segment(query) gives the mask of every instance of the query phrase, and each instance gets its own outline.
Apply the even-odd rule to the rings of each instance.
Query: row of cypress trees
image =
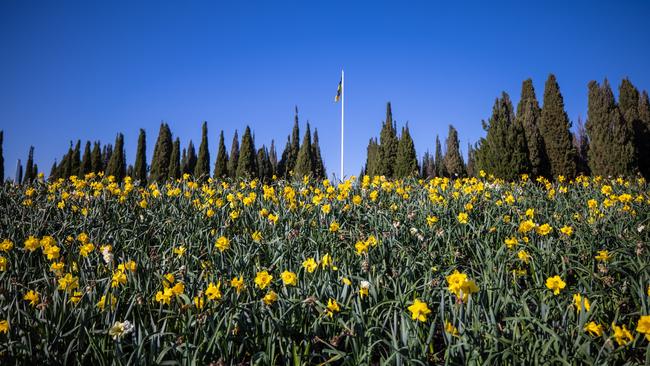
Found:
[[[368,145],[366,162],[360,175],[382,175],[388,178],[401,178],[413,176],[421,176],[427,178],[438,176],[466,176],[467,170],[460,151],[460,145],[457,130],[450,124],[449,131],[446,143],[446,152],[443,156],[439,138],[436,135],[436,146],[435,159],[427,150],[420,164],[417,159],[415,147],[407,123],[401,130],[401,134],[397,136],[397,123],[393,120],[391,103],[388,101],[386,109],[386,118],[382,123],[382,127],[379,138],[371,138]]]
[[[92,172],[113,175],[119,182],[127,175],[141,182],[164,182],[169,179],[178,179],[184,174],[189,174],[200,180],[204,180],[212,175],[216,178],[259,178],[266,181],[274,176],[287,177],[294,175],[300,177],[307,175],[321,179],[325,177],[326,173],[321,155],[317,130],[312,135],[309,122],[301,145],[299,126],[298,111],[296,106],[293,130],[279,161],[273,140],[269,149],[264,145],[257,150],[251,128],[247,126],[240,142],[237,131],[235,131],[229,155],[226,150],[223,131],[220,132],[216,159],[214,165],[214,170],[211,169],[207,122],[203,122],[201,141],[197,154],[192,140],[182,151],[179,137],[174,138],[168,123],[161,123],[150,166],[147,162],[146,153],[146,131],[140,128],[134,165],[127,167],[123,135],[118,133],[114,145],[108,144],[102,147],[99,141],[94,142],[92,149],[90,141],[86,142],[83,157],[81,153],[81,141],[77,141],[74,147],[71,141],[68,151],[57,164],[56,160],[51,168],[50,179],[67,178],[74,175],[81,176]],[[23,179],[21,172],[18,182],[31,180],[37,176],[37,168],[32,168],[33,146],[30,151],[26,172]],[[0,160],[2,157],[2,135],[0,131]],[[18,164],[22,172],[22,165]]]
[[[620,81],[618,102],[606,78],[602,84],[592,80],[588,85],[588,108],[586,125],[579,118],[575,134],[571,132],[571,123],[565,110],[563,98],[555,76],[550,74],[545,84],[542,107],[538,102],[531,78],[522,83],[521,97],[516,109],[505,91],[494,103],[491,117],[481,123],[487,134],[474,145],[469,145],[466,165],[460,152],[458,133],[450,124],[444,154],[438,135],[435,142],[435,155],[426,152],[419,163],[407,123],[398,134],[389,101],[379,138],[371,138],[368,145],[366,162],[361,173],[391,177],[420,176],[424,177],[476,175],[479,170],[507,180],[515,179],[521,174],[550,177],[573,177],[580,173],[604,176],[632,176],[638,173],[650,179],[650,103],[647,91],[640,92],[627,78]],[[264,145],[256,150],[251,128],[247,127],[240,143],[236,130],[228,155],[221,130],[214,170],[210,169],[207,123],[203,122],[201,142],[197,156],[192,140],[182,153],[179,138],[174,139],[167,123],[161,124],[151,164],[147,164],[145,131],[140,129],[135,164],[127,167],[123,135],[118,133],[114,144],[101,145],[99,141],[87,141],[82,156],[80,140],[72,144],[59,163],[54,162],[49,176],[54,179],[103,171],[121,180],[128,175],[142,182],[163,182],[171,178],[178,178],[187,173],[201,180],[208,177],[231,178],[242,177],[268,179],[274,175],[283,178],[308,175],[317,178],[327,177],[320,150],[317,130],[312,134],[308,122],[301,144],[297,107],[293,129],[278,162],[274,140],[268,150]],[[39,170],[33,160],[34,148],[30,147],[25,169],[19,160],[16,169],[16,182],[31,181],[37,177]],[[0,130],[0,181],[4,181],[3,134]]]
[[[579,119],[576,134],[570,131],[572,125],[565,110],[563,98],[555,76],[550,74],[545,84],[542,107],[538,103],[531,79],[523,81],[520,101],[515,112],[508,94],[504,92],[495,100],[491,118],[481,123],[488,134],[477,143],[474,156],[476,167],[505,180],[511,180],[522,174],[549,177],[565,176],[571,178],[579,174],[605,176],[632,176],[639,174],[650,178],[650,105],[646,91],[640,93],[628,79],[623,79],[620,85],[618,104],[607,79],[601,85],[592,80],[588,85],[588,108],[586,126]]]
[[[460,151],[457,130],[450,125],[444,154],[438,135],[435,142],[436,147],[434,157],[427,150],[420,165],[417,161],[413,144],[407,125],[402,128],[401,136],[397,136],[397,129],[389,102],[379,139],[371,138],[368,145],[366,162],[361,174],[382,175],[391,178],[418,176],[427,178],[439,176],[457,177],[477,175],[480,170],[506,180],[513,180],[524,174],[549,178],[563,176],[570,178],[580,174],[606,176],[633,176],[639,173],[650,180],[650,102],[646,91],[641,92],[625,77],[619,87],[619,98],[618,103],[607,80],[600,84],[592,80],[588,85],[588,108],[586,125],[579,118],[575,134],[571,130],[572,124],[565,110],[564,101],[556,77],[551,73],[545,83],[542,107],[538,102],[531,78],[522,83],[521,97],[516,109],[505,91],[494,103],[491,117],[481,123],[487,135],[474,144],[468,146],[466,165]]]

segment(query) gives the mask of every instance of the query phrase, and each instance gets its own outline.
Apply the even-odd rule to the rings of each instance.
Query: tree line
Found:
[[[212,176],[216,178],[258,178],[265,181],[270,180],[273,176],[284,178],[294,175],[300,177],[307,175],[319,179],[326,178],[326,172],[322,158],[317,129],[312,133],[308,122],[301,144],[298,111],[296,106],[293,129],[291,135],[287,136],[287,141],[279,161],[273,139],[268,149],[264,144],[257,150],[254,135],[248,125],[240,141],[237,130],[235,130],[229,154],[226,149],[223,129],[220,133],[217,152],[213,170],[210,158],[207,122],[203,122],[201,140],[197,153],[192,140],[181,150],[180,138],[174,137],[168,124],[163,122],[160,126],[151,162],[147,161],[147,137],[144,129],[140,128],[134,165],[127,165],[123,134],[118,132],[114,144],[102,144],[98,141],[92,142],[86,141],[82,154],[80,139],[75,144],[71,142],[67,151],[60,160],[54,162],[50,170],[49,179],[54,180],[76,176],[82,177],[90,173],[101,173],[114,176],[117,181],[122,181],[127,175],[143,184],[156,182],[163,183],[169,179],[178,179],[187,174],[203,181]],[[32,181],[38,177],[38,167],[33,163],[34,147],[31,145],[24,171],[21,161],[17,162],[15,182],[19,183]],[[4,161],[2,153],[3,132],[0,130],[0,181],[4,181]]]
[[[627,77],[620,82],[617,101],[607,78],[601,83],[592,80],[587,86],[588,100],[586,124],[578,119],[575,134],[571,130],[572,124],[565,110],[564,101],[556,77],[551,73],[546,80],[541,106],[538,100],[531,79],[523,80],[520,99],[515,110],[507,92],[496,98],[489,118],[480,122],[486,133],[477,143],[467,145],[467,161],[462,157],[457,130],[450,124],[444,151],[437,135],[434,155],[427,151],[419,161],[408,124],[398,130],[389,101],[379,136],[370,139],[367,148],[366,161],[361,171],[361,175],[381,175],[391,178],[418,176],[423,178],[476,176],[480,170],[506,180],[513,180],[524,174],[549,178],[561,176],[572,178],[579,174],[605,176],[633,176],[639,174],[650,179],[650,103],[647,91],[639,91]],[[202,181],[211,176],[218,178],[258,178],[267,180],[274,176],[281,178],[310,176],[321,179],[326,177],[317,132],[312,133],[308,122],[301,144],[297,106],[293,129],[278,160],[274,141],[256,150],[254,137],[248,125],[240,141],[236,130],[228,153],[224,140],[224,132],[220,132],[216,159],[211,170],[207,123],[203,122],[201,142],[197,154],[192,141],[181,150],[179,138],[174,139],[168,124],[161,123],[151,163],[147,163],[145,130],[140,130],[134,165],[126,165],[123,134],[118,134],[113,145],[87,141],[82,154],[80,141],[70,145],[66,154],[50,168],[50,178],[55,179],[101,172],[115,177],[119,181],[128,175],[141,182],[162,182],[189,174]],[[33,161],[34,148],[30,147],[25,168],[18,160],[15,182],[30,181],[38,177],[39,169]],[[2,153],[3,134],[0,130],[0,181],[4,181],[4,161]]]
[[[513,180],[524,174],[535,177],[542,176],[550,179],[560,176],[572,178],[580,174],[602,176],[633,176],[638,174],[650,179],[650,104],[647,91],[640,92],[627,77],[620,82],[618,102],[607,79],[602,84],[592,80],[588,85],[588,101],[587,120],[585,124],[579,118],[575,134],[571,132],[572,124],[567,115],[559,85],[554,75],[550,74],[545,84],[542,106],[538,102],[531,78],[523,81],[520,98],[516,111],[507,92],[503,92],[495,100],[490,118],[481,122],[486,135],[476,143],[468,146],[466,164],[460,152],[458,134],[455,128],[450,124],[444,154],[438,135],[435,140],[435,156],[426,151],[421,161],[417,160],[414,145],[406,124],[398,137],[396,123],[392,117],[391,103],[387,104],[386,118],[383,122],[379,138],[371,138],[368,144],[366,162],[360,174],[381,175],[391,178],[418,176],[425,178],[476,176],[480,170],[505,180]]]

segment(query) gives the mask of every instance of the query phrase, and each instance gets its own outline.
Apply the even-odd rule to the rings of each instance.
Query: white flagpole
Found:
[[[341,150],[340,173],[340,180],[343,181],[344,179],[344,96],[345,92],[344,91],[344,72],[342,69],[341,76]]]

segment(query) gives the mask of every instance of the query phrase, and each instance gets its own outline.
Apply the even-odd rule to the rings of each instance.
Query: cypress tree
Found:
[[[38,179],[39,169],[38,170],[38,165],[35,163],[33,166],[33,171],[32,173],[33,179]]]
[[[113,153],[113,146],[110,144],[106,144],[108,145],[105,145],[103,150],[102,153],[102,166],[104,171],[106,171],[108,166],[108,163]],[[69,155],[72,156],[72,154]]]
[[[28,153],[28,157],[25,169],[23,180],[26,184],[29,184],[35,177],[36,176],[32,176],[34,163],[33,161],[34,147],[32,146],[31,145]]]
[[[271,164],[269,158],[268,152],[265,146],[262,146],[257,152],[257,160],[258,174],[258,178],[263,181],[269,181],[272,175],[272,171]]]
[[[57,163],[56,158],[51,167],[50,172],[48,179],[49,181],[53,181],[57,179]]]
[[[315,129],[312,146],[313,167],[314,177],[318,179],[322,179],[325,178],[326,174],[324,166],[322,159],[319,143],[318,131]]]
[[[108,176],[113,176],[117,182],[121,182],[126,175],[126,161],[124,153],[124,147],[123,134],[119,133],[116,138],[115,145],[113,152],[109,161],[107,165],[105,174]]]
[[[408,124],[402,128],[401,137],[398,142],[398,151],[393,176],[396,177],[408,177],[417,175],[419,170],[417,160],[414,144],[409,131]]]
[[[72,170],[73,162],[73,158],[74,152],[72,146],[72,142],[70,142],[69,150],[64,159],[65,163],[62,178],[66,179],[73,175],[73,168]]]
[[[92,172],[97,173],[98,173],[104,170],[103,168],[102,161],[100,142],[96,141],[93,145],[93,149],[91,155],[91,168]]]
[[[378,174],[379,166],[378,168],[380,150],[376,138],[370,138],[367,148],[367,157],[365,166],[364,170],[364,174],[373,177]]]
[[[272,140],[269,150],[269,161],[271,165],[272,171],[272,175],[276,175],[278,171],[278,162],[276,149],[274,144],[274,140]]]
[[[198,157],[196,165],[194,172],[194,176],[198,179],[204,180],[210,177],[210,158],[208,146],[207,127],[207,122],[203,122],[202,129],[202,136],[201,143],[199,147]]]
[[[239,160],[240,150],[239,145],[238,132],[236,129],[235,131],[231,145],[231,150],[227,166],[228,168],[228,173],[231,178],[237,177],[237,172]]]
[[[388,101],[386,109],[386,119],[383,124],[380,134],[380,148],[378,174],[383,175],[389,178],[393,176],[397,159],[398,147],[398,141],[395,127],[392,115],[391,103]]]
[[[294,125],[292,130],[291,141],[291,147],[289,151],[288,158],[285,167],[285,175],[289,175],[290,172],[294,170],[297,163],[298,155],[300,150],[299,122],[298,112],[298,108],[296,105],[295,110]]]
[[[647,176],[648,174],[647,157],[650,153],[650,130],[641,118],[641,99],[640,94],[636,87],[632,84],[628,78],[624,78],[619,87],[619,108],[626,125],[629,130],[632,134],[635,153],[634,159],[634,163],[642,175]]]
[[[588,163],[589,140],[587,135],[586,130],[581,118],[578,118],[577,127],[577,133],[573,137],[573,144],[577,154],[577,159],[576,166],[578,174],[587,175],[591,175]]]
[[[442,152],[441,144],[438,135],[436,135],[436,141],[435,156],[434,165],[435,169],[434,169],[436,178],[437,177],[443,177],[447,175],[446,173],[446,169],[444,164],[444,160]]]
[[[647,91],[643,91],[639,100],[639,119],[643,125],[641,128],[641,134],[637,135],[639,158],[639,166],[641,174],[648,180],[650,180],[650,102]]]
[[[554,177],[561,175],[571,178],[576,176],[576,152],[573,146],[570,129],[571,125],[564,107],[563,97],[560,92],[559,86],[554,75],[550,74],[545,85],[543,105],[540,118],[539,128],[549,161],[551,175]]]
[[[287,177],[289,172],[287,168],[288,160],[290,159],[291,149],[291,145],[290,138],[291,137],[287,136],[287,141],[283,150],[280,161],[278,162],[277,169],[277,174],[281,177]]]
[[[629,176],[636,173],[637,169],[633,139],[633,133],[631,129],[626,123],[615,101],[613,93],[606,78],[601,87],[595,81],[589,82],[588,118],[586,126],[590,141],[589,158],[589,164],[592,174],[602,176]]]
[[[144,129],[140,129],[139,133],[135,163],[133,169],[133,178],[137,181],[143,186],[147,184],[147,171],[146,148],[146,133]]]
[[[519,125],[523,127],[528,151],[528,157],[530,164],[530,173],[534,176],[541,176],[550,177],[550,168],[548,159],[544,145],[543,139],[539,130],[539,122],[541,114],[541,110],[537,101],[533,84],[531,79],[527,79],[522,84],[521,98],[518,104],[517,109],[516,120]]]
[[[424,179],[429,179],[433,177],[435,173],[435,168],[433,160],[433,158],[428,150],[427,150],[424,155],[422,160],[421,169],[421,177]]]
[[[515,122],[515,118],[512,104],[507,93],[503,92],[501,98],[496,99],[493,109],[493,113],[488,123],[483,122],[483,127],[487,132],[486,137],[481,139],[477,157],[480,169],[484,170],[488,173],[492,174],[498,178],[509,180],[513,180],[517,179],[519,174],[530,172],[530,166],[528,162],[528,153],[523,126]]]
[[[87,174],[92,172],[91,149],[91,145],[90,141],[87,141],[85,145],[84,151],[79,170],[78,174],[80,177],[84,177]]]
[[[466,169],[467,171],[467,175],[471,177],[475,177],[477,175],[476,168],[476,149],[470,144],[468,144],[468,160]]]
[[[194,171],[196,165],[197,159],[195,148],[193,144],[192,140],[190,140],[187,150],[186,164],[183,169],[183,173],[192,175]]]
[[[252,178],[257,175],[256,158],[256,152],[253,141],[251,131],[248,125],[242,138],[242,142],[237,163],[236,177],[240,178]]]
[[[177,137],[173,144],[170,158],[169,167],[169,177],[172,179],[178,179],[181,177],[180,156],[180,141],[178,137]]]
[[[188,164],[187,156],[187,152],[186,148],[183,148],[181,154],[181,172],[183,175],[187,173],[188,174],[189,174],[187,170],[186,171]]]
[[[78,140],[73,151],[71,168],[71,175],[78,175],[80,170],[81,162],[80,140]]]
[[[465,177],[465,167],[463,159],[460,152],[458,135],[456,129],[451,125],[449,125],[449,129],[448,136],[446,142],[446,153],[444,159],[444,163],[446,170],[451,177]]]
[[[312,151],[310,126],[308,122],[302,144],[298,153],[297,160],[294,169],[294,175],[300,179],[304,176],[314,175]]]
[[[220,133],[217,158],[216,159],[214,171],[214,178],[223,178],[228,177],[228,156],[226,150],[224,139],[223,129]]]
[[[133,178],[134,174],[134,166],[129,164],[126,169],[126,176]]]
[[[0,184],[3,184],[5,179],[4,169],[4,165],[3,146],[3,132],[4,131],[0,130]]]
[[[19,160],[18,158],[16,169],[15,177],[14,179],[15,183],[19,185],[22,184],[23,176],[23,169],[20,158]]]
[[[157,141],[154,150],[150,173],[150,180],[151,182],[155,181],[159,183],[162,183],[168,179],[169,175],[169,164],[173,147],[172,136],[169,127],[166,123],[161,123]]]

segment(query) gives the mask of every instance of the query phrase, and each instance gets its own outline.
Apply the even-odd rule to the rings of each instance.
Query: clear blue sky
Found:
[[[419,158],[428,149],[433,151],[436,133],[445,139],[449,123],[458,127],[462,148],[484,136],[480,121],[489,117],[494,99],[504,90],[517,103],[522,80],[532,77],[540,103],[547,74],[556,73],[571,121],[586,117],[588,80],[608,78],[616,88],[625,75],[640,89],[650,89],[650,1],[541,1],[531,6],[528,1],[498,2],[455,2],[451,5],[440,2],[316,1],[214,1],[210,2],[170,1],[51,1],[5,0],[0,2],[0,129],[5,131],[4,149],[6,176],[13,176],[17,158],[25,161],[29,146],[35,145],[35,159],[41,171],[48,173],[52,162],[64,154],[71,139],[113,141],[117,132],[124,132],[128,163],[134,160],[139,127],[147,130],[149,160],[161,120],[166,121],[185,146],[190,138],[198,145],[201,121],[209,121],[211,160],[216,157],[219,130],[224,129],[228,150],[234,129],[243,130],[248,123],[255,130],[257,146],[275,139],[280,154],[292,126],[294,105],[300,109],[301,133],[307,120],[318,130],[328,173],[339,172],[340,105],[332,103],[342,67],[346,73],[346,175],[358,174],[364,162],[368,138],[378,135],[385,112],[385,103],[391,100],[398,125],[409,123]]]

